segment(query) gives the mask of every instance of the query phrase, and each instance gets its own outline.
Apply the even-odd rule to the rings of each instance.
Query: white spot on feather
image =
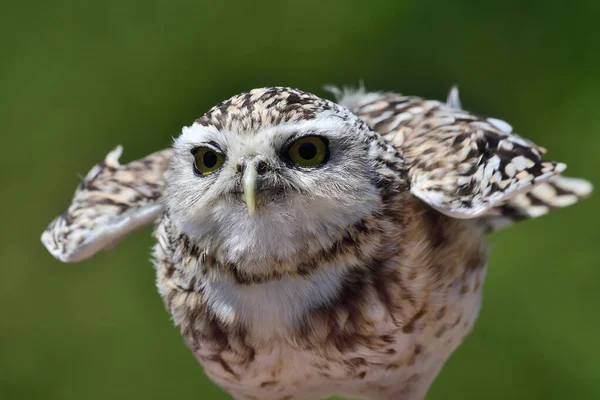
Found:
[[[589,195],[593,189],[593,185],[589,182],[582,179],[561,176],[552,180],[552,183],[559,188],[563,190],[572,192],[578,196],[583,197]]]
[[[505,133],[511,133],[513,130],[512,126],[505,121],[499,119],[493,118],[487,118],[488,122],[492,124],[495,127]]]
[[[515,157],[511,160],[511,164],[514,166],[517,171],[521,171],[525,169],[527,165],[526,160],[527,159],[523,156],[522,155]]]

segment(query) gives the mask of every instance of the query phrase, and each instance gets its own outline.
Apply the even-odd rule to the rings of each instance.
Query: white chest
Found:
[[[242,323],[253,337],[267,341],[274,337],[284,337],[300,327],[303,316],[310,310],[323,306],[339,293],[342,282],[341,271],[334,269],[316,272],[307,278],[286,276],[281,279],[268,282],[257,285],[239,285],[231,281],[215,282],[205,282],[203,288],[209,308],[220,320],[226,323]]]

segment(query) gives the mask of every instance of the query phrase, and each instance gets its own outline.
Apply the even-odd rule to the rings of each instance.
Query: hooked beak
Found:
[[[244,170],[243,179],[243,197],[248,209],[248,211],[251,216],[254,214],[256,205],[256,190],[258,173],[255,163],[247,163]]]

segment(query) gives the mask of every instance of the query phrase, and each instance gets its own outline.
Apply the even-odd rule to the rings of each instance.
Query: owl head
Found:
[[[165,195],[167,211],[180,230],[201,247],[210,248],[227,262],[256,261],[271,259],[285,259],[298,253],[318,251],[340,239],[347,227],[381,208],[376,157],[381,151],[390,151],[378,135],[350,111],[332,102],[298,90],[278,86],[253,90],[233,97],[214,107],[189,127],[185,127],[174,143],[175,153]]]

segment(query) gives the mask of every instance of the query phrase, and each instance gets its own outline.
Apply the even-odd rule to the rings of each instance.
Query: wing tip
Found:
[[[65,263],[74,262],[74,260],[58,246],[58,244],[53,236],[51,229],[46,229],[42,234],[40,238],[41,242],[49,253],[56,259],[60,261]]]
[[[572,193],[580,199],[584,199],[588,197],[592,194],[594,188],[592,183],[584,179],[564,176],[560,175],[562,176],[557,176],[552,179],[552,184],[558,188],[562,190],[567,191]]]
[[[80,261],[76,253],[70,253],[61,238],[62,235],[58,235],[57,228],[63,216],[61,215],[51,222],[48,226],[42,233],[40,237],[40,241],[49,253],[56,259],[64,263],[71,263]]]

